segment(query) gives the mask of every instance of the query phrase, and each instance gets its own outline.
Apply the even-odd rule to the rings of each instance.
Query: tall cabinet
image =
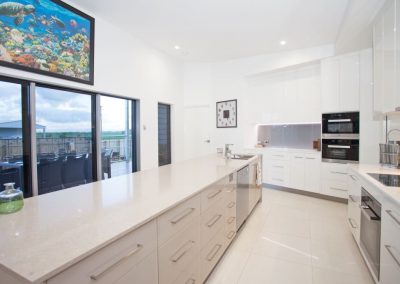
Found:
[[[359,65],[360,61],[360,54],[357,52],[323,60],[321,64],[321,90],[322,94],[321,107],[323,113],[350,111],[357,111],[360,107],[359,101],[360,93],[360,69]]]
[[[377,16],[374,24],[373,35],[374,57],[374,112],[377,114],[384,114],[388,112],[394,111],[396,107],[400,107],[400,35],[397,34],[400,32],[400,3],[395,0],[388,0]]]

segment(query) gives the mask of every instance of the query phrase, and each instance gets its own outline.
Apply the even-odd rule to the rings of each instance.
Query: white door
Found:
[[[195,106],[185,107],[184,116],[184,151],[185,155],[184,158],[188,159],[205,155],[216,152],[216,149],[212,146],[213,142],[211,136],[211,130],[216,126],[212,124],[215,123],[215,109],[211,109],[209,105],[202,105],[200,106]]]
[[[321,85],[322,99],[321,103],[322,107],[322,112],[325,113],[332,112],[336,112],[340,109],[339,104],[339,59],[328,59],[323,61],[322,60],[321,69]]]
[[[359,54],[358,53],[345,56],[340,59],[340,80],[339,87],[340,85],[339,96],[339,103],[341,111],[355,111],[359,110],[359,84],[360,80],[359,61]]]
[[[315,192],[317,193],[320,192],[320,174],[321,160],[320,156],[316,155],[305,155],[305,161],[304,165],[305,171],[305,175],[304,188],[306,191]]]

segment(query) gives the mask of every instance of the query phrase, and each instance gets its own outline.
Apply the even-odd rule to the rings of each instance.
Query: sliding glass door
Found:
[[[14,183],[16,188],[20,188],[24,193],[25,196],[31,196],[32,194],[29,182],[30,175],[29,174],[29,141],[28,126],[25,119],[29,113],[26,107],[28,92],[28,87],[26,83],[20,83],[11,81],[0,81],[0,191],[4,190],[4,183]],[[28,144],[28,150],[26,147]]]
[[[136,160],[135,142],[133,138],[135,135],[135,103],[131,100],[106,96],[100,96],[101,118],[101,159],[102,179],[110,178],[114,176],[129,174],[136,170],[136,163],[131,162]]]
[[[94,124],[92,111],[93,99],[93,95],[69,91],[39,86],[36,89],[36,133],[38,190],[39,194],[42,194],[83,184],[92,182],[94,178],[93,132]]]

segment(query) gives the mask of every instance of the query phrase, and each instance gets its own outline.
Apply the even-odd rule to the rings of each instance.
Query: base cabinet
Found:
[[[400,281],[400,218],[400,212],[399,207],[393,206],[390,203],[382,208],[382,216],[381,239],[381,271],[380,284],[398,284]]]
[[[361,205],[361,184],[359,178],[355,175],[349,174],[348,178],[349,180],[348,203],[348,224],[355,240],[356,240],[357,244],[360,244],[360,233],[361,211],[360,207]]]

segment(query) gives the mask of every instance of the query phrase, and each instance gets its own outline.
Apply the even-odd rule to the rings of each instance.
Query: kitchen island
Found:
[[[101,252],[127,238],[127,244],[132,243],[129,239],[132,233],[132,239],[141,239],[135,235],[135,231],[140,231],[141,227],[152,226],[144,230],[144,242],[150,242],[155,248],[154,256],[162,255],[161,244],[160,235],[162,228],[163,216],[182,207],[183,213],[177,212],[171,215],[169,225],[177,224],[178,228],[164,240],[174,240],[173,235],[182,235],[185,228],[180,222],[187,216],[193,215],[192,224],[197,220],[199,225],[187,234],[196,229],[203,233],[200,222],[210,214],[211,223],[206,220],[206,228],[212,228],[218,221],[214,216],[221,218],[224,213],[218,214],[212,211],[227,202],[230,212],[235,204],[236,171],[259,160],[257,156],[247,160],[226,160],[217,154],[208,156],[180,162],[170,165],[117,177],[27,199],[22,210],[13,214],[0,216],[0,283],[64,283],[61,278],[69,277],[68,269],[79,267],[80,262],[86,265],[85,261],[97,255],[96,269],[83,273],[89,273],[88,283],[94,280],[100,280],[96,283],[107,283],[107,272],[118,273],[118,265],[127,266],[132,258],[132,267],[140,262],[133,259],[137,251],[146,252],[142,245],[135,241],[135,250],[121,256],[117,252],[128,252],[126,245],[111,251],[112,256],[102,256]],[[172,261],[175,265],[183,255],[178,254]],[[207,273],[199,272],[201,281],[208,277]],[[188,208],[184,209],[185,203],[192,203]],[[211,256],[217,253],[212,246]],[[55,277],[66,272],[66,277]],[[231,240],[234,235],[228,231]],[[205,249],[206,243],[198,251]],[[190,244],[197,243],[189,240]],[[206,240],[212,242],[211,237]],[[122,279],[119,283],[126,283]]]

